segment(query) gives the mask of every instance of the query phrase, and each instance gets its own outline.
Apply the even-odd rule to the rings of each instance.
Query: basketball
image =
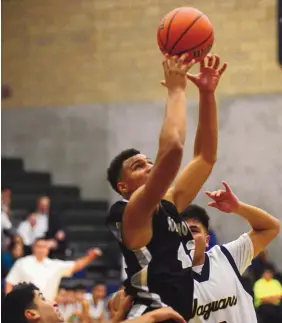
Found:
[[[212,24],[207,16],[197,9],[190,7],[181,7],[173,10],[164,16],[158,27],[157,36],[158,45],[162,53],[165,54],[180,56],[186,53],[188,54],[186,61],[190,61],[193,59],[197,62],[201,61],[209,52],[212,47],[214,39],[214,33]]]

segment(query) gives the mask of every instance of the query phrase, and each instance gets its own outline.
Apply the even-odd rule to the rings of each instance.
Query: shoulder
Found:
[[[30,263],[32,261],[32,257],[31,259],[32,256],[26,256],[21,258],[20,258],[15,261],[14,266],[19,267],[20,267],[26,264],[26,263]]]
[[[162,199],[161,202],[161,206],[160,210],[163,209],[168,213],[171,215],[178,215],[179,217],[179,214],[176,207],[172,202],[165,199]]]
[[[116,202],[111,206],[111,207],[109,211],[108,217],[107,218],[107,222],[120,222],[122,219],[123,214],[127,204],[127,201],[125,200],[121,200]]]

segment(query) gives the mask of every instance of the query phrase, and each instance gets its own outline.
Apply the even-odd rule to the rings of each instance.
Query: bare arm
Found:
[[[91,262],[102,254],[101,250],[99,248],[95,248],[90,250],[89,250],[87,255],[83,257],[76,260],[72,269],[72,273],[76,273],[76,272],[81,270],[88,266]]]
[[[265,211],[259,208],[240,202],[238,207],[235,213],[241,216],[247,220],[253,229],[248,233],[252,241],[254,250],[254,257],[256,257],[278,234],[280,230],[280,221]]]
[[[219,80],[227,65],[225,63],[222,68],[218,70],[220,61],[218,56],[209,55],[206,61],[206,63],[202,60],[201,65],[200,73],[195,76],[189,74],[188,76],[191,81],[199,87],[199,112],[198,125],[194,145],[194,156],[192,161],[188,163],[177,179],[174,186],[170,192],[171,198],[169,198],[176,206],[179,212],[182,212],[191,202],[194,199],[209,176],[217,159],[218,125],[217,109],[215,97],[215,90]]]
[[[7,294],[11,292],[13,288],[13,285],[10,283],[6,281],[5,286],[5,294]]]
[[[252,241],[254,252],[254,257],[258,255],[278,234],[280,230],[280,222],[274,217],[269,214],[265,211],[261,209],[254,206],[249,205],[239,201],[238,197],[233,193],[231,189],[226,182],[222,182],[226,190],[220,190],[212,192],[205,192],[213,201],[208,203],[209,205],[227,213],[231,213],[232,212],[239,215],[247,220],[253,229],[248,233]]]
[[[185,97],[186,79],[185,74],[189,67],[183,63],[185,58],[184,56],[179,60],[170,59],[166,58],[164,62],[164,68],[166,80],[165,84],[168,89],[168,94],[166,112],[159,139],[159,148],[155,164],[150,174],[146,184],[138,189],[131,197],[126,207],[123,219],[122,231],[123,241],[129,249],[137,249],[144,246],[150,241],[152,234],[152,217],[155,210],[160,201],[172,183],[180,167],[186,131],[186,101]]]

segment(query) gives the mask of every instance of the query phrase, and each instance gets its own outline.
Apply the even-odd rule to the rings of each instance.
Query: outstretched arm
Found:
[[[175,178],[181,164],[183,148],[186,135],[186,103],[185,90],[187,81],[186,74],[192,64],[185,64],[184,61],[187,55],[184,55],[180,58],[165,58],[163,64],[165,80],[162,84],[167,87],[168,93],[166,111],[159,139],[159,148],[155,164],[150,173],[146,184],[133,193],[126,207],[123,218],[122,231],[122,236],[124,244],[130,249],[137,249],[142,247],[148,243],[152,236],[152,216],[158,205]]]
[[[248,221],[252,228],[250,232],[248,233],[252,242],[254,251],[254,257],[256,257],[278,234],[280,230],[280,224],[279,220],[274,217],[263,210],[254,206],[246,204],[240,201],[237,196],[233,193],[231,189],[226,182],[222,182],[226,190],[220,190],[212,192],[205,192],[213,201],[209,202],[209,206],[214,207],[224,212],[229,213],[234,213],[239,215],[244,218]]]
[[[93,260],[101,256],[102,254],[101,250],[99,248],[95,248],[90,250],[89,250],[87,255],[76,260],[72,269],[72,273],[76,273],[76,272],[81,270],[88,266]]]
[[[190,74],[187,75],[190,80],[199,88],[199,112],[198,125],[194,145],[194,156],[192,161],[186,166],[177,179],[174,186],[171,190],[170,194],[171,196],[170,200],[175,204],[179,212],[182,212],[192,201],[196,196],[207,179],[212,170],[217,158],[218,128],[218,124],[217,109],[215,97],[215,91],[220,78],[227,66],[226,62],[220,69],[220,58],[215,55],[208,55],[206,59],[200,63],[200,73],[194,76]]]

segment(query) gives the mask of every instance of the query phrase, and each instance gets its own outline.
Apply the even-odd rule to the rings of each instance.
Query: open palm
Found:
[[[210,92],[214,92],[217,86],[221,76],[223,74],[227,67],[227,63],[224,63],[221,68],[219,68],[220,64],[220,60],[219,56],[210,54],[208,54],[206,58],[200,62],[200,71],[199,73],[195,75],[188,73],[187,74],[187,78],[193,82],[199,89],[201,91]]]

